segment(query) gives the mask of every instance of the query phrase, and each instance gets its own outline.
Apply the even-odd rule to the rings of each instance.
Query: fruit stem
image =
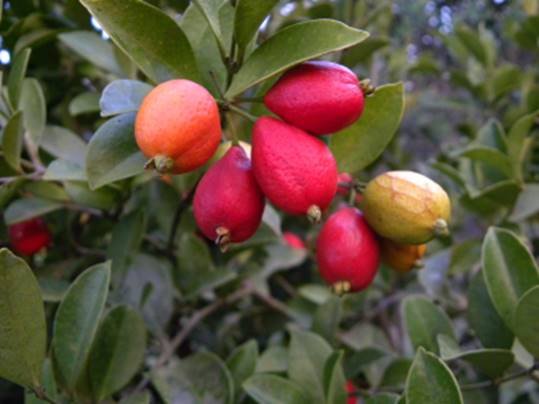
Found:
[[[238,107],[232,104],[228,104],[227,107],[227,108],[236,113],[242,116],[250,121],[254,123],[255,122],[257,118],[241,108]]]
[[[448,236],[450,234],[447,222],[443,219],[437,219],[434,226],[434,232],[435,236],[439,237]]]
[[[312,205],[308,208],[307,213],[307,217],[310,222],[314,224],[316,224],[320,222],[322,215],[321,208],[316,205]]]
[[[239,141],[235,125],[233,120],[230,116],[229,114],[225,114],[230,130],[229,132],[231,136],[230,141],[231,141],[233,146],[237,146],[239,145]]]
[[[156,155],[145,164],[144,169],[152,169],[156,170],[159,174],[167,174],[171,173],[174,166],[174,161],[172,158],[162,155]]]
[[[336,294],[340,296],[341,296],[350,291],[351,289],[351,283],[347,281],[338,281],[332,285],[332,291]]]
[[[355,201],[357,193],[354,187],[353,186],[350,190],[349,194],[349,198],[348,202],[350,204],[348,205],[355,206]]]
[[[363,79],[365,80],[361,80],[359,86],[365,96],[367,96],[372,94],[375,92],[375,88],[372,84],[370,79]]]
[[[227,251],[231,241],[230,238],[230,232],[227,228],[220,226],[216,229],[216,232],[217,236],[215,240],[215,244],[219,246],[221,251],[223,253]]]

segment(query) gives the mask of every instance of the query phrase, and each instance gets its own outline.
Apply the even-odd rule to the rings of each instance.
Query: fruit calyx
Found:
[[[366,96],[373,94],[376,90],[375,86],[373,85],[372,84],[370,79],[365,79],[360,81],[359,86],[365,97]]]
[[[307,213],[307,217],[310,222],[314,224],[320,223],[322,215],[322,212],[319,206],[315,205],[312,205],[308,208]]]
[[[231,237],[230,232],[226,227],[221,226],[217,228],[215,232],[216,232],[217,236],[215,240],[215,244],[219,246],[220,249],[223,253],[227,251],[230,245],[231,241]]]
[[[435,221],[434,228],[434,235],[438,237],[449,236],[450,233],[448,225],[446,220],[440,218]]]
[[[174,160],[171,158],[164,155],[157,155],[146,162],[144,168],[148,170],[154,170],[161,174],[169,174],[173,172],[174,164]]]
[[[340,296],[341,296],[351,291],[351,283],[348,281],[338,281],[331,286],[332,291],[336,294]]]

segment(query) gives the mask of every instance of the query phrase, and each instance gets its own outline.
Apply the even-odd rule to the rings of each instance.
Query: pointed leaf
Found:
[[[8,79],[7,84],[7,88],[10,102],[12,106],[16,108],[19,104],[20,97],[21,95],[23,82],[26,72],[31,53],[31,49],[28,48],[21,51],[15,55]]]
[[[76,116],[84,114],[95,113],[100,111],[99,102],[100,97],[98,93],[92,92],[84,92],[72,99],[69,105],[69,112],[72,116]]]
[[[539,286],[535,286],[526,292],[521,298],[516,309],[514,318],[515,326],[515,334],[524,347],[533,355],[537,358],[539,355],[539,325],[537,320],[539,319]]]
[[[377,88],[374,94],[366,98],[364,110],[361,117],[355,123],[330,137],[330,147],[339,165],[339,170],[354,173],[364,168],[376,160],[383,152],[395,134],[400,124],[404,109],[404,88],[402,83],[383,85]]]
[[[50,200],[30,197],[30,198],[19,199],[10,204],[4,212],[4,221],[9,225],[24,221],[36,217],[40,216],[58,209],[62,208],[63,204]]]
[[[505,371],[509,369],[514,362],[514,354],[510,350],[498,349],[479,349],[470,351],[462,352],[447,358],[443,358],[447,361],[453,361],[458,359],[466,361],[479,370],[484,374],[492,379],[495,379],[503,375]]]
[[[134,80],[115,80],[105,87],[101,96],[99,103],[101,111],[101,116],[106,117],[131,112],[135,112],[137,111],[145,96],[151,91],[153,87],[146,83]]]
[[[243,386],[244,390],[259,404],[307,404],[312,402],[308,397],[299,384],[276,375],[260,373],[254,375],[245,382]]]
[[[47,168],[43,176],[43,180],[60,181],[81,181],[85,182],[87,180],[85,170],[79,165],[69,161],[61,159],[58,159],[51,162]]]
[[[318,19],[299,23],[291,25],[278,32],[263,43],[253,52],[235,76],[226,94],[228,98],[236,96],[252,86],[280,73],[293,66],[307,60],[315,58],[327,53],[343,49],[356,44],[367,38],[369,34],[364,31],[352,28],[338,21],[326,19]],[[283,53],[283,49],[288,50]]]
[[[41,138],[41,147],[50,154],[56,157],[76,164],[83,167],[86,153],[86,143],[78,136],[69,130],[65,128],[57,126],[47,126]]]
[[[6,162],[15,170],[20,170],[20,162],[22,149],[23,145],[24,135],[23,116],[21,111],[18,111],[11,117],[4,128],[2,139],[3,154]]]
[[[47,358],[43,363],[42,372],[42,380],[41,384],[48,397],[53,400],[57,402],[57,387],[54,375],[51,361]],[[28,390],[25,394],[24,404],[47,404],[47,402],[36,397],[35,393]]]
[[[347,401],[346,380],[343,369],[343,358],[344,354],[341,350],[340,352],[335,352],[327,359],[324,369],[324,383],[326,394],[326,403],[345,404]]]
[[[39,144],[40,139],[46,125],[46,102],[42,88],[39,82],[35,79],[31,78],[26,78],[23,83],[19,107],[23,114],[24,126],[27,132],[35,144]]]
[[[235,390],[239,392],[244,381],[254,373],[256,368],[258,357],[258,346],[256,340],[249,340],[249,341],[235,349],[227,360],[226,365],[230,370],[235,386]]]
[[[0,377],[26,387],[36,387],[41,385],[42,364],[45,358],[47,339],[44,308],[38,283],[32,272],[23,259],[16,256],[7,249],[3,248],[0,252],[0,317],[1,321],[0,330]]]
[[[272,9],[279,1],[277,0],[267,0],[263,1],[257,0],[239,0],[236,6],[236,11],[234,23],[234,35],[240,51],[240,55],[243,55],[248,45],[253,39],[257,33],[261,24]]]

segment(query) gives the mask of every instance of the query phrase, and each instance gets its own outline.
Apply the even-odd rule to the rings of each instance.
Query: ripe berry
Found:
[[[136,117],[135,128],[135,135],[138,146],[146,156],[150,157],[147,167],[154,168],[161,173],[181,173],[191,171],[201,166],[212,157],[221,140],[221,131],[218,107],[213,97],[205,88],[194,82],[183,80],[171,80],[163,83],[154,88],[144,99]]]
[[[311,220],[316,221],[320,219],[321,213],[331,202],[335,194],[337,185],[337,164],[329,148],[320,140],[295,127],[271,117],[260,117],[254,125],[252,144],[253,148],[253,169],[256,179],[267,198],[277,207],[290,214],[300,215],[307,214]]]
[[[357,389],[355,385],[354,385],[352,381],[348,380],[346,384],[346,391],[348,395],[347,402],[347,404],[358,404],[359,400],[358,397],[353,393],[357,393]]]
[[[264,197],[253,175],[250,161],[242,147],[233,146],[226,153],[224,157],[208,170],[198,185],[194,197],[194,217],[199,228],[207,238],[214,240],[224,251],[230,242],[240,242],[246,240],[254,234],[260,224],[264,208]]]
[[[44,248],[50,245],[52,241],[52,237],[46,223],[40,218],[34,218],[32,219],[9,226],[9,235],[12,249],[18,254],[30,256],[35,254]]]
[[[364,107],[364,97],[357,77],[350,69],[335,63],[324,61],[310,61],[302,64],[286,72],[273,87],[269,90],[264,99],[266,107],[289,123],[304,130],[317,135],[330,134],[338,131],[354,123],[360,116]]]
[[[294,249],[304,250],[307,248],[306,247],[302,239],[297,235],[291,232],[284,232],[283,234],[283,238],[286,244],[290,247]]]
[[[379,246],[376,236],[367,224],[361,212],[354,207],[343,208],[332,214],[324,225],[318,237],[316,257],[320,273],[323,279],[332,286],[337,293],[352,291],[359,291],[369,286],[375,277],[379,264]]]
[[[421,259],[426,252],[427,248],[425,244],[412,245],[404,244],[399,244],[387,239],[382,239],[381,244],[381,252],[383,261],[389,266],[398,272],[402,273],[406,273],[415,268],[420,267]]]
[[[343,196],[347,196],[352,188],[353,184],[353,178],[349,173],[343,172],[338,174],[338,181],[337,194]]]
[[[366,219],[371,227],[381,236],[402,244],[421,244],[427,242],[436,235],[448,234],[447,221],[449,220],[451,207],[448,195],[437,183],[422,175],[411,171],[392,171],[381,175],[369,182],[363,195],[362,208]]]

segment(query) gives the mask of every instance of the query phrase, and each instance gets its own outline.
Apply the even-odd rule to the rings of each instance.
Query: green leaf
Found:
[[[426,298],[421,296],[408,296],[403,300],[402,305],[404,320],[409,337],[415,349],[422,347],[428,350],[436,353],[438,352],[437,335],[443,334],[455,340],[456,338],[453,330],[451,321],[445,312]]]
[[[380,393],[382,394],[377,394],[370,397],[365,400],[365,404],[395,404],[399,401],[399,397],[397,394],[389,393]]]
[[[145,391],[141,393],[130,394],[132,395],[127,396],[120,401],[119,404],[150,404],[151,400],[151,396],[149,392]]]
[[[4,248],[0,252],[0,316],[2,323],[0,330],[0,377],[23,386],[35,388],[41,385],[42,364],[45,358],[47,337],[46,331],[45,314],[39,286],[31,270],[23,260]]]
[[[402,83],[383,85],[377,88],[374,94],[366,98],[365,108],[361,117],[354,124],[330,137],[330,147],[339,165],[339,170],[354,173],[364,168],[376,160],[383,152],[395,134],[400,124],[404,109],[404,88]]]
[[[368,61],[370,57],[373,53],[382,48],[389,45],[390,41],[388,37],[370,37],[361,43],[351,48],[344,53],[342,60],[343,64],[344,64],[352,68],[353,67],[360,63]]]
[[[41,384],[47,395],[51,399],[57,401],[57,388],[55,380],[51,361],[47,358],[43,363],[42,372],[42,380]],[[46,404],[47,402],[36,397],[35,393],[31,391],[27,390],[25,393],[25,397],[24,404]]]
[[[479,349],[460,353],[443,359],[447,361],[463,360],[469,363],[491,379],[495,379],[503,375],[511,366],[514,362],[514,354],[510,350],[498,349]]]
[[[412,364],[412,360],[405,358],[401,357],[393,360],[384,370],[384,371],[380,385],[383,386],[404,387],[409,370]]]
[[[303,387],[308,393],[311,401],[318,402],[324,402],[325,397],[324,384],[324,366],[332,351],[327,342],[317,335],[312,333],[292,329],[289,350],[289,360],[288,377]]]
[[[256,373],[271,372],[277,373],[282,372],[286,372],[288,368],[288,351],[285,347],[279,346],[274,346],[267,348],[260,357],[256,365]]]
[[[69,130],[65,128],[57,126],[47,126],[41,139],[41,147],[46,151],[53,156],[76,164],[83,167],[86,153],[86,143],[78,136]]]
[[[85,182],[71,181],[66,181],[64,184],[64,188],[72,201],[79,205],[81,205],[104,210],[112,209],[119,202],[119,192],[112,188],[108,187],[92,191]]]
[[[55,371],[58,380],[68,391],[73,391],[83,370],[94,338],[107,296],[110,278],[110,263],[103,263],[91,267],[78,276],[69,289],[57,310],[54,323],[52,348]]]
[[[518,339],[529,352],[537,358],[539,355],[539,325],[537,320],[539,317],[539,284],[527,291],[520,299],[514,315],[515,333]]]
[[[307,404],[312,402],[299,384],[276,375],[260,373],[254,375],[247,380],[243,385],[244,390],[248,393],[250,397],[260,404]]]
[[[31,197],[29,198],[19,199],[10,204],[4,212],[4,219],[7,225],[9,225],[24,221],[32,218],[42,216],[45,214],[53,211],[62,208],[62,204],[57,202],[40,198],[35,198]]]
[[[530,143],[531,139],[528,135],[536,120],[539,115],[539,110],[518,119],[511,127],[507,136],[507,141],[508,153],[513,163],[517,178],[522,179],[522,166],[525,160],[529,148],[527,147]]]
[[[532,255],[524,244],[510,231],[494,227],[490,227],[483,242],[482,257],[483,274],[490,297],[498,313],[508,327],[514,330],[513,313],[517,306],[519,298],[529,289],[539,283],[539,271]]]
[[[28,78],[23,81],[19,107],[23,114],[24,126],[27,132],[35,144],[39,144],[41,137],[46,125],[46,102],[42,88],[39,82],[36,79]]]
[[[340,352],[335,352],[328,358],[324,367],[324,384],[326,395],[326,403],[340,403],[344,404],[347,400],[346,381],[342,363],[344,354],[341,350]]]
[[[336,296],[332,296],[328,300],[318,307],[314,315],[313,321],[312,330],[331,343],[335,339],[335,335],[341,318],[342,310],[340,297]]]
[[[58,181],[87,181],[85,170],[79,165],[69,161],[60,159],[58,159],[51,162],[47,168],[43,176],[43,180]]]
[[[72,31],[74,32],[63,33],[57,36],[61,42],[89,62],[105,70],[118,76],[122,76],[122,70],[117,61],[111,43],[102,38],[97,33],[89,31]]]
[[[513,65],[507,65],[496,68],[492,74],[492,77],[489,81],[491,93],[491,99],[495,100],[518,88],[521,84],[523,77],[521,69]]]
[[[333,51],[341,50],[356,44],[367,38],[369,34],[364,31],[352,28],[340,22],[333,20],[320,19],[303,22],[291,25],[278,32],[263,43],[253,52],[235,76],[226,94],[227,99],[236,96],[252,86],[280,73],[297,64]],[[283,49],[288,50],[283,53]]]
[[[170,404],[182,402],[205,403],[218,403],[231,404],[233,400],[233,381],[225,365],[220,358],[210,352],[199,352],[179,361],[171,361],[167,367],[160,368],[152,372],[152,382],[165,402]]]
[[[119,2],[104,0],[81,0],[81,2],[96,19],[115,42],[138,66],[148,77],[156,83],[176,78],[184,78],[199,82],[199,75],[193,51],[184,33],[174,20],[157,8],[139,0],[124,0]]]
[[[24,135],[23,116],[21,110],[12,115],[4,128],[2,139],[2,146],[5,160],[14,170],[20,170],[20,162],[22,149],[23,145]]]
[[[99,101],[99,105],[101,110],[101,116],[106,117],[131,112],[136,112],[139,108],[145,96],[151,91],[153,87],[146,83],[135,80],[115,80],[106,86]]]
[[[91,189],[95,189],[119,180],[138,175],[144,172],[144,165],[147,159],[139,150],[134,137],[134,125],[136,113],[129,113],[114,117],[101,126],[91,139],[89,143],[86,158],[86,173],[89,183]]]
[[[509,349],[513,343],[513,335],[497,312],[488,293],[482,273],[478,272],[471,281],[468,291],[468,299],[469,305],[467,314],[470,326],[473,330],[483,346],[487,348],[501,348]]]
[[[24,49],[15,55],[8,79],[7,83],[7,87],[10,103],[14,107],[18,106],[22,90],[23,82],[26,72],[31,53],[31,49]]]
[[[69,104],[69,111],[70,115],[75,116],[91,113],[95,113],[100,111],[99,102],[100,97],[98,93],[92,92],[85,92],[80,94],[73,98]]]
[[[433,403],[442,404],[463,404],[463,399],[457,381],[451,371],[446,364],[433,354],[424,350],[423,348],[419,348],[409,373],[406,384],[405,396],[407,403],[418,404],[429,404]]]
[[[228,50],[225,48],[220,26],[219,13],[219,7],[215,7],[212,0],[193,0],[193,4],[198,7],[207,22],[210,29],[215,38],[223,52],[223,56],[228,56]]]
[[[236,348],[230,355],[226,362],[226,364],[230,371],[233,379],[234,380],[235,390],[239,392],[244,381],[254,373],[256,368],[258,357],[258,343],[253,339]]]
[[[512,177],[513,171],[513,162],[507,155],[494,148],[485,146],[470,146],[465,149],[455,154],[455,157],[463,157],[472,159],[499,170],[508,177]]]
[[[487,65],[488,61],[488,57],[487,52],[480,39],[478,34],[466,27],[458,27],[455,31],[457,37],[464,46],[472,56],[484,65]]]
[[[88,360],[88,375],[91,387],[92,397],[98,402],[108,397],[122,388],[130,381],[140,368],[143,362],[146,344],[146,328],[143,320],[137,312],[125,306],[118,306],[109,312],[101,324],[92,345]]]
[[[244,55],[249,44],[256,35],[260,26],[268,14],[279,1],[277,0],[266,0],[262,1],[258,0],[239,0],[236,6],[236,12],[234,22],[234,34],[239,50],[239,55]]]
[[[509,219],[514,222],[519,222],[527,219],[539,213],[539,184],[530,183],[524,185],[524,188],[518,197],[512,212]]]

